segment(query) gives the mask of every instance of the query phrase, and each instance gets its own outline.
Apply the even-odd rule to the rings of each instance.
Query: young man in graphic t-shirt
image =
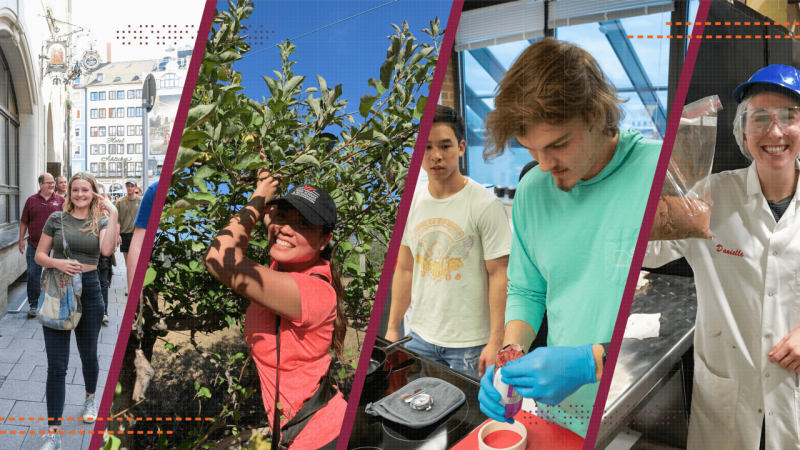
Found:
[[[399,338],[398,328],[408,308],[412,306],[410,327],[413,340],[406,344],[406,348],[475,378],[483,374],[487,366],[493,364],[502,344],[507,280],[506,272],[511,242],[511,230],[503,204],[483,187],[458,172],[458,161],[465,151],[463,119],[451,108],[438,105],[422,165],[430,181],[415,192],[403,238],[392,288],[392,299],[387,339],[393,341]]]

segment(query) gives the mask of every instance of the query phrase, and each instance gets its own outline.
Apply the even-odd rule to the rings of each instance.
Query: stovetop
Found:
[[[348,446],[352,450],[380,449],[384,450],[399,449],[421,449],[430,450],[449,449],[488,419],[480,410],[478,401],[479,381],[468,377],[440,364],[405,349],[390,349],[387,356],[386,371],[411,359],[416,361],[408,367],[397,371],[379,381],[365,383]],[[423,377],[431,377],[443,380],[462,390],[467,398],[461,407],[433,425],[419,429],[405,427],[366,413],[365,408],[368,403],[377,401],[401,389],[410,382]],[[374,345],[383,349],[389,343],[379,337]]]

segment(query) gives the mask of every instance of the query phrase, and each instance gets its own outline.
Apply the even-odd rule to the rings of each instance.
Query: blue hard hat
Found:
[[[741,103],[745,98],[761,92],[775,92],[783,94],[791,98],[800,104],[800,72],[793,67],[779,64],[774,64],[761,69],[754,74],[748,81],[738,86],[733,93],[734,99],[737,103]]]

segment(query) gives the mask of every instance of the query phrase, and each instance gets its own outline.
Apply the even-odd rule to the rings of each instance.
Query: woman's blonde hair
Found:
[[[91,173],[85,172],[79,172],[70,179],[67,192],[66,200],[63,206],[63,212],[70,214],[75,210],[75,206],[72,202],[71,195],[72,185],[75,180],[84,180],[89,182],[94,193],[99,193],[98,185],[95,178]],[[92,232],[94,235],[99,236],[99,222],[103,214],[99,203],[96,198],[92,198],[89,209],[89,218],[91,219],[89,223],[84,229],[80,230],[83,233]]]

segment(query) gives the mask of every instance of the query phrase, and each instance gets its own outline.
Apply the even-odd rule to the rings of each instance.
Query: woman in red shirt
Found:
[[[297,186],[282,198],[275,198],[279,181],[263,170],[250,201],[215,238],[204,261],[210,273],[222,283],[252,301],[245,318],[245,336],[260,376],[263,399],[268,416],[272,419],[275,403],[276,351],[276,315],[282,319],[280,327],[279,401],[282,406],[281,414],[291,420],[305,404],[321,388],[326,387],[331,347],[340,355],[347,328],[342,304],[343,291],[338,272],[330,261],[332,250],[330,243],[336,220],[336,206],[329,194],[320,188],[308,185]],[[291,443],[291,450],[312,450],[335,447],[347,403],[341,393],[336,392],[326,405],[314,414]],[[271,263],[268,268],[246,257],[250,234],[260,219],[267,228]],[[282,423],[282,435],[290,435],[285,419]]]

